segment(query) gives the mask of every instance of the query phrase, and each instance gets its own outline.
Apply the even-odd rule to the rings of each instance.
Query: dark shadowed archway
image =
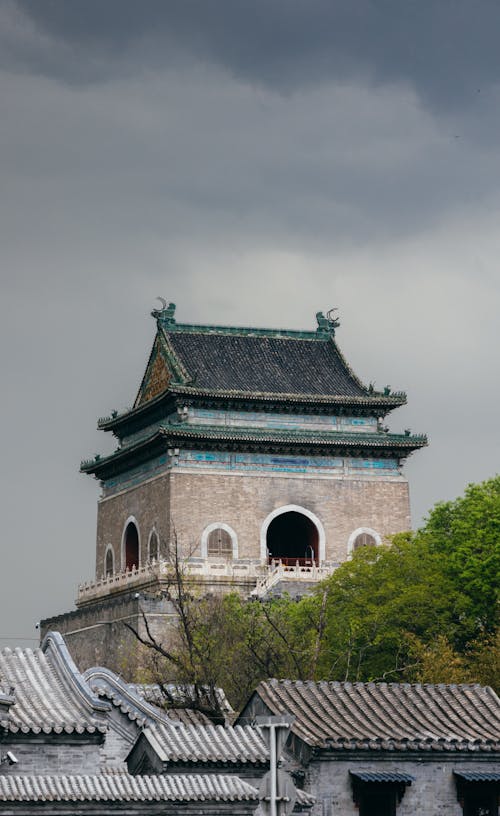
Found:
[[[319,554],[318,550],[319,536],[317,526],[305,515],[296,511],[289,511],[276,516],[269,525],[267,531],[267,548],[270,560],[281,560],[284,564],[293,565],[298,561],[299,565],[319,564]]]
[[[125,563],[125,569],[131,569],[139,566],[139,540],[137,527],[133,522],[129,522],[125,531],[124,541]]]

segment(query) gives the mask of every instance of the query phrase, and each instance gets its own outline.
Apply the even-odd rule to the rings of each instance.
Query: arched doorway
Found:
[[[125,528],[124,539],[125,570],[126,569],[130,570],[139,566],[139,537],[137,528],[134,522],[130,521]]]
[[[318,528],[309,517],[299,511],[294,510],[281,513],[271,520],[267,528],[266,541],[269,562],[278,560],[287,565],[293,565],[308,566],[319,563],[319,535]]]

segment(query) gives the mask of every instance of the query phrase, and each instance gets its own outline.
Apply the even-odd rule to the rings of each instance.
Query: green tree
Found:
[[[430,551],[427,542],[408,534],[396,536],[390,546],[364,548],[356,552],[351,560],[341,565],[327,581],[312,601],[318,609],[322,600],[322,592],[326,591],[326,612],[318,664],[315,672],[318,678],[344,680],[393,680],[406,679],[411,673],[414,662],[411,649],[412,639],[417,638],[426,644],[444,632],[451,640],[456,637],[468,608],[468,599],[455,588],[448,575],[441,569],[442,557]]]
[[[437,504],[429,515],[425,525],[418,533],[418,538],[426,542],[431,552],[442,555],[443,568],[450,577],[455,587],[469,598],[470,604],[468,627],[464,627],[464,635],[468,638],[471,627],[479,636],[483,631],[492,632],[498,624],[500,557],[500,475],[479,484],[472,484],[467,487],[464,496],[450,502]]]

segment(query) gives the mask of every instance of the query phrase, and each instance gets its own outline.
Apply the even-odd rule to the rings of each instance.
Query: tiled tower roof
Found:
[[[198,331],[194,329],[188,332],[164,331],[164,337],[187,372],[190,383],[197,388],[254,393],[270,393],[321,395],[358,397],[367,395],[367,389],[358,381],[341,356],[333,339],[320,337],[302,338],[266,335],[212,333]]]
[[[133,409],[119,416],[115,412],[98,423],[103,430],[118,430],[126,418],[140,413],[164,396],[243,400],[285,403],[351,404],[367,408],[376,407],[380,416],[406,402],[406,395],[386,388],[379,392],[361,382],[343,357],[335,341],[335,330],[339,321],[317,314],[317,331],[305,331],[182,324],[174,320],[175,305],[171,304],[168,308],[152,312],[157,321],[157,334],[149,360]]]
[[[98,456],[82,463],[81,470],[107,480],[160,455],[172,447],[304,455],[349,456],[365,457],[379,456],[403,459],[413,451],[428,444],[425,435],[389,434],[380,421],[387,413],[406,402],[404,392],[393,392],[388,385],[381,392],[364,385],[354,373],[342,355],[335,341],[336,318],[317,313],[317,331],[305,331],[213,326],[176,323],[175,304],[165,305],[161,310],[152,312],[157,322],[157,334],[133,408],[99,420],[99,427],[120,439],[120,448],[105,458]],[[306,426],[292,430],[273,427],[259,430],[247,426],[248,412],[255,411],[281,415],[363,416],[377,419],[377,427],[370,427],[370,434],[349,434],[347,427],[308,431]],[[195,411],[238,411],[238,427],[211,427],[205,422],[185,421],[190,408]]]

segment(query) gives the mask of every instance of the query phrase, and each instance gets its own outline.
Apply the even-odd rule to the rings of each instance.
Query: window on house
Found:
[[[359,805],[359,812],[360,816],[395,816],[396,812],[396,793],[391,787],[381,790],[379,785],[377,786],[372,786],[373,790],[365,790],[360,798]]]
[[[353,551],[359,548],[369,546],[376,546],[376,541],[373,535],[366,533],[360,533],[354,541],[353,546]]]
[[[156,531],[153,531],[150,537],[149,544],[149,561],[158,561],[159,547],[158,537]]]
[[[403,797],[407,786],[412,784],[413,777],[403,773],[395,772],[350,772],[353,792],[353,799],[359,810],[359,816],[396,816],[397,808]]]
[[[470,771],[454,772],[457,786],[457,797],[462,806],[464,816],[499,816],[500,771]]]
[[[499,810],[498,804],[499,802],[498,793],[490,786],[484,785],[478,786],[478,790],[470,790],[465,794],[463,802],[463,808],[464,816],[498,816]]]
[[[114,563],[113,552],[110,548],[106,551],[105,560],[105,576],[108,577],[112,576],[114,572]]]
[[[209,557],[218,557],[228,560],[232,559],[233,551],[233,547],[231,535],[225,530],[221,528],[216,528],[209,533],[207,541],[207,553]]]

